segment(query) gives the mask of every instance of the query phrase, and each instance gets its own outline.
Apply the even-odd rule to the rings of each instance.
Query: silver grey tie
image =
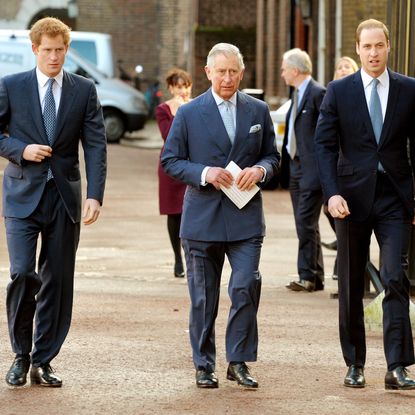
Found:
[[[222,118],[227,132],[230,139],[231,143],[233,143],[235,138],[235,130],[234,121],[231,109],[231,105],[233,105],[228,101],[223,101],[223,104],[225,108],[222,114]]]
[[[48,87],[45,96],[44,103],[43,116],[43,120],[45,128],[47,135],[49,145],[52,146],[55,131],[56,123],[56,107],[54,98],[53,93],[53,87],[55,79],[53,78],[49,78],[48,83]],[[53,176],[51,169],[49,167],[47,175],[47,181],[49,181]]]
[[[372,88],[370,97],[369,110],[371,120],[373,129],[377,143],[379,143],[379,141],[383,125],[383,118],[381,104],[379,96],[377,91],[377,87],[380,81],[375,77],[372,81]]]
[[[297,150],[296,138],[294,124],[295,126],[295,120],[297,115],[298,103],[298,90],[296,87],[293,92],[293,98],[292,96],[293,101],[290,118],[289,123],[289,132],[290,136],[288,152],[292,160],[295,157]]]
[[[369,110],[370,116],[375,137],[378,144],[379,142],[383,125],[383,120],[382,109],[380,100],[377,89],[379,82],[378,78],[373,78],[372,83],[372,88],[370,97]],[[379,161],[378,166],[378,170],[383,172],[385,171],[381,163]]]

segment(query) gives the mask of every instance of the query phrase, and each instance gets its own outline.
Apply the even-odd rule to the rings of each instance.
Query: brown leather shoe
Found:
[[[235,363],[230,363],[228,367],[227,374],[227,380],[237,381],[238,384],[246,388],[258,388],[258,383],[251,375],[247,366],[244,362],[239,362]]]
[[[408,371],[405,367],[401,366],[392,371],[388,371],[385,376],[385,389],[390,390],[408,390],[415,389],[415,381],[408,377]]]
[[[207,370],[203,368],[201,369],[196,370],[196,384],[198,388],[218,388],[218,380],[216,374],[212,371]]]
[[[297,291],[312,292],[316,290],[316,287],[314,282],[306,280],[301,280],[297,281],[292,281],[288,284],[285,287],[293,291]]]
[[[62,381],[59,377],[55,375],[53,370],[49,364],[44,364],[35,368],[33,365],[30,374],[31,382],[33,385],[37,385],[47,387],[62,387]]]
[[[345,378],[344,379],[344,386],[348,387],[357,388],[361,388],[365,387],[365,384],[364,369],[355,365],[351,365],[348,369],[348,371]]]
[[[7,372],[5,380],[8,385],[17,387],[25,385],[27,378],[27,374],[29,370],[30,364],[30,357],[16,357],[13,362],[8,372]]]

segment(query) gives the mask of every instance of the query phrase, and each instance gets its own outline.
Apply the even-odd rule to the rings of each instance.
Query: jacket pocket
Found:
[[[12,163],[9,163],[4,171],[4,174],[7,176],[18,179],[22,179],[23,177],[23,168],[20,166],[16,165]]]
[[[67,177],[69,181],[76,181],[81,179],[80,172],[79,170],[74,170],[70,172],[69,173]]]
[[[344,165],[342,166],[338,166],[337,171],[337,175],[340,176],[344,176],[353,175],[354,171],[354,167],[351,165]]]

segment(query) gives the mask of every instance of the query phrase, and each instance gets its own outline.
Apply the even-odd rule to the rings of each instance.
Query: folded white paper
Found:
[[[257,185],[248,190],[241,191],[234,182],[231,187],[227,188],[221,185],[221,189],[232,202],[241,210],[252,198],[260,189]],[[225,168],[232,174],[234,181],[242,170],[235,162],[231,161]]]

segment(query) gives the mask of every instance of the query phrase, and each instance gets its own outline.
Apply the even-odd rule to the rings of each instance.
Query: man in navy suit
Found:
[[[62,69],[70,39],[70,29],[58,19],[46,18],[36,22],[29,33],[38,65],[33,70],[5,77],[0,82],[0,155],[10,161],[4,171],[3,188],[3,207],[10,263],[11,280],[7,289],[7,313],[10,339],[15,358],[6,376],[6,382],[13,387],[25,385],[28,371],[31,363],[30,381],[35,385],[59,387],[63,382],[51,369],[50,362],[59,352],[70,327],[72,308],[75,259],[79,238],[81,215],[81,179],[79,167],[79,143],[82,141],[88,186],[83,211],[83,222],[87,225],[94,223],[98,217],[103,198],[106,170],[106,138],[101,108],[93,81],[66,72]],[[39,234],[42,238],[36,273],[36,248]]]
[[[281,179],[282,186],[289,188],[294,214],[298,243],[297,271],[300,279],[292,281],[286,287],[291,290],[310,292],[324,289],[324,270],[319,228],[319,220],[323,199],[323,195],[318,175],[317,163],[315,155],[314,138],[315,129],[319,113],[319,109],[325,93],[325,89],[311,78],[312,64],[308,54],[303,50],[297,48],[284,52],[281,68],[281,75],[287,85],[294,87],[291,106],[287,114],[285,135],[282,148]]]
[[[338,243],[338,269],[340,338],[344,359],[348,369],[344,382],[347,387],[361,388],[365,386],[364,368],[366,356],[366,350],[363,303],[365,266],[367,262],[371,233],[374,232],[380,247],[380,275],[385,291],[383,303],[383,326],[384,348],[387,365],[385,380],[385,389],[415,389],[415,382],[408,377],[406,367],[414,363],[414,349],[409,313],[409,289],[407,252],[411,225],[414,215],[414,199],[413,178],[415,162],[414,149],[415,80],[393,72],[386,67],[390,49],[388,28],[381,22],[371,19],[361,23],[356,30],[356,52],[360,57],[362,69],[354,74],[329,84],[322,106],[316,132],[316,147],[321,181],[330,214],[335,218]]]
[[[184,201],[180,236],[185,250],[191,306],[190,319],[190,337],[196,374],[196,386],[204,388],[218,388],[218,382],[215,372],[215,321],[218,310],[221,275],[226,254],[232,269],[228,290],[231,302],[226,335],[226,356],[229,363],[227,378],[247,388],[258,388],[258,382],[251,376],[245,361],[256,361],[258,340],[257,319],[261,285],[259,266],[260,255],[265,229],[261,192],[257,193],[241,210],[220,190],[222,186],[228,188],[233,184],[243,191],[253,188],[257,183],[266,182],[276,173],[279,162],[279,155],[276,149],[274,131],[268,108],[265,103],[238,91],[244,72],[243,58],[238,48],[227,43],[219,43],[213,47],[208,56],[205,70],[212,87],[206,92],[180,108],[176,115],[162,155],[162,165],[168,174],[188,185]],[[233,160],[242,170],[236,178],[224,168]]]

